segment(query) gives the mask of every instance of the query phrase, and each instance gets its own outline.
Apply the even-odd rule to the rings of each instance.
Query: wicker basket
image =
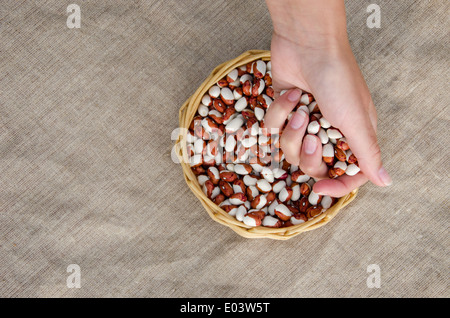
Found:
[[[189,187],[202,204],[212,219],[230,228],[241,236],[248,238],[267,238],[281,240],[287,240],[303,232],[309,231],[320,227],[329,222],[338,212],[352,201],[357,194],[357,189],[353,191],[349,194],[339,199],[334,205],[318,216],[301,224],[280,228],[272,228],[260,226],[256,227],[250,227],[237,220],[211,201],[204,193],[189,165],[187,160],[186,143],[181,141],[186,140],[186,132],[201,102],[201,99],[208,89],[232,70],[237,67],[244,65],[252,61],[260,59],[267,61],[270,60],[270,51],[256,50],[250,50],[235,58],[216,67],[205,81],[201,85],[193,95],[183,104],[179,112],[179,126],[184,133],[181,133],[175,143],[175,150],[176,154],[180,160],[186,182]]]

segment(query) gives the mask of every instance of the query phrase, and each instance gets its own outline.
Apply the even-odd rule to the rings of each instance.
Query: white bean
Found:
[[[198,175],[197,179],[200,186],[203,186],[206,181],[209,180],[208,176],[206,175]]]
[[[313,191],[311,191],[308,197],[308,200],[311,205],[317,205],[319,201],[320,197],[318,194]]]
[[[229,134],[226,140],[225,149],[228,152],[233,152],[236,145],[236,143],[235,136]]]
[[[332,198],[330,196],[326,195],[322,197],[321,204],[324,209],[327,209],[331,207],[332,202]]]
[[[244,217],[247,213],[247,210],[245,206],[244,205],[240,205],[237,209],[235,215],[235,216],[237,220],[242,222],[244,218]]]
[[[277,180],[279,181],[274,182],[272,186],[272,190],[277,194],[283,189],[286,187],[286,182],[283,180]]]
[[[256,70],[262,74],[262,76],[264,76],[266,72],[266,64],[265,62],[261,60],[257,60],[253,65],[256,69]]]
[[[248,104],[247,99],[244,97],[242,97],[238,100],[237,100],[234,106],[235,110],[238,112],[240,112],[246,108]]]
[[[346,162],[341,161],[337,161],[334,166],[334,168],[338,168],[344,170],[342,171],[346,171],[347,167],[347,166]]]
[[[322,128],[327,129],[331,127],[331,124],[323,117],[322,116],[319,120],[319,122]]]
[[[254,111],[256,119],[259,121],[260,121],[264,118],[265,112],[263,108],[259,107],[255,107]]]
[[[212,104],[212,100],[210,95],[206,94],[202,97],[202,101],[201,101],[203,105],[207,106],[211,106]]]
[[[256,184],[257,189],[264,193],[267,193],[271,191],[272,190],[272,186],[271,185],[267,180],[263,179],[259,179]]]
[[[244,184],[247,186],[255,186],[257,182],[258,178],[254,176],[249,175],[245,175],[243,178]]]
[[[349,164],[345,172],[347,175],[352,176],[356,175],[360,170],[360,168],[355,164]]]
[[[276,225],[279,221],[280,220],[270,215],[266,215],[262,221],[262,225],[265,226],[271,227]]]
[[[334,157],[334,146],[330,143],[328,143],[324,145],[322,151],[323,149],[323,157]]]
[[[210,97],[214,98],[218,98],[219,97],[221,92],[221,88],[217,85],[215,85],[211,87],[208,91],[208,92],[210,96]]]
[[[290,188],[293,190],[292,195],[290,200],[292,201],[296,201],[300,199],[301,194],[300,189],[300,184],[296,184]]]
[[[319,121],[313,120],[315,121],[311,121],[308,125],[307,130],[309,134],[317,134],[321,128],[319,123],[317,122]]]
[[[261,174],[267,181],[271,183],[274,182],[274,177],[273,172],[270,168],[266,167],[263,167],[261,171]]]
[[[339,130],[332,128],[331,128],[327,130],[327,133],[330,139],[338,139],[343,137],[343,136],[339,131]]]
[[[319,133],[318,131],[317,135],[321,141],[322,144],[327,144],[329,140],[329,138],[327,133],[325,129],[321,128],[320,127]]]
[[[225,127],[226,131],[232,133],[236,132],[239,128],[241,128],[244,123],[244,120],[238,116],[231,121],[227,123]]]

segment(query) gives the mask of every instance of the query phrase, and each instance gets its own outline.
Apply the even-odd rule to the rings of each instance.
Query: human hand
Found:
[[[342,197],[369,180],[379,186],[387,186],[392,182],[386,170],[382,167],[381,154],[376,135],[377,129],[377,114],[370,93],[353,54],[345,32],[338,32],[344,23],[337,21],[337,32],[332,32],[312,30],[306,37],[298,35],[301,30],[295,24],[292,28],[289,24],[274,28],[271,49],[272,76],[275,99],[265,117],[265,127],[281,129],[287,117],[298,103],[302,90],[312,93],[316,100],[324,117],[344,134],[353,153],[357,157],[361,172],[354,176],[344,175],[335,179],[328,179],[327,174],[328,169],[322,158],[322,144],[317,136],[305,134],[308,123],[308,115],[300,110],[291,118],[280,139],[282,149],[288,162],[299,166],[303,172],[319,180],[314,186],[314,192],[335,197]],[[280,90],[289,90],[286,94],[279,96]],[[273,13],[272,18],[276,18],[277,13]]]

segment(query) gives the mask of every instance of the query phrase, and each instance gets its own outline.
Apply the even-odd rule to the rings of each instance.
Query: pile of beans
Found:
[[[269,132],[264,126],[264,116],[273,101],[274,93],[272,86],[271,61],[258,60],[234,69],[212,86],[203,97],[190,126],[187,136],[187,149],[190,166],[206,196],[230,215],[249,226],[286,227],[302,223],[319,215],[333,205],[338,199],[317,194],[311,189],[316,180],[301,171],[298,166],[291,165],[284,159],[279,140],[282,130],[278,133]],[[317,103],[311,94],[304,93],[291,115],[301,107],[310,117],[307,132],[318,136],[323,143],[323,159],[329,168],[328,172],[330,179],[344,174],[353,175],[359,172],[357,160],[350,150],[342,133],[331,125],[321,114]]]

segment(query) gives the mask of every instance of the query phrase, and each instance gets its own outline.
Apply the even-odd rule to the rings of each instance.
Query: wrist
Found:
[[[305,47],[325,49],[339,47],[348,43],[346,24],[345,7],[343,0],[266,0],[267,5],[271,16],[274,32],[278,36],[296,44]]]

